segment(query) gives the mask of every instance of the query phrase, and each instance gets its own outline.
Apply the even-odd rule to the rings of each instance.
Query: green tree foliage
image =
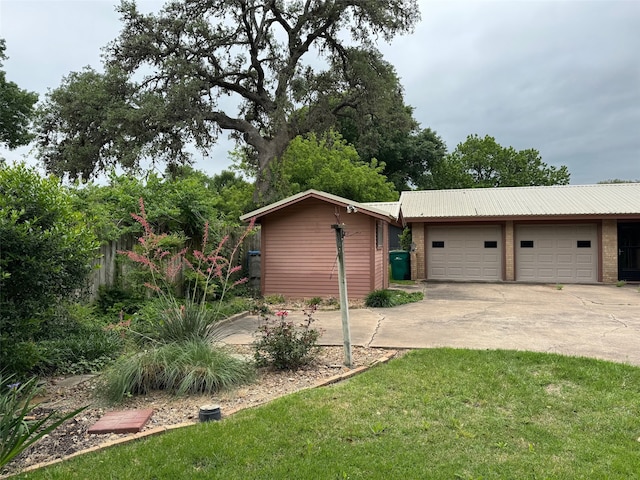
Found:
[[[146,155],[155,162],[157,152],[147,150],[148,143],[157,135],[153,123],[153,115],[164,115],[157,99],[137,97],[133,84],[128,83],[124,75],[116,69],[110,69],[104,75],[88,67],[80,72],[73,72],[63,79],[61,86],[48,93],[45,102],[38,108],[36,118],[36,142],[40,158],[48,171],[62,177],[67,174],[72,178],[90,179],[96,173],[106,171],[116,163],[132,173],[138,170],[140,158]],[[138,105],[145,105],[145,110],[141,109]]]
[[[238,216],[256,207],[252,201],[253,186],[232,172],[224,171],[212,177],[186,166],[171,169],[164,177],[151,173],[144,179],[126,175],[110,174],[107,186],[91,183],[80,185],[73,191],[75,205],[86,217],[101,241],[114,240],[127,233],[142,233],[139,224],[132,219],[131,212],[137,211],[139,199],[144,198],[150,213],[148,220],[158,231],[176,233],[192,238],[200,238],[206,221],[214,231],[225,225],[239,225]]]
[[[499,145],[494,138],[488,135],[482,138],[476,135],[469,135],[465,142],[459,144],[454,151],[446,156],[443,160],[432,167],[431,172],[431,178],[427,180],[426,187],[433,189],[487,187],[528,186],[543,185],[564,185],[569,183],[570,175],[566,166],[558,168],[545,164],[541,159],[539,152],[533,149],[517,151],[511,147],[506,148]]]
[[[387,145],[380,150],[378,158],[386,164],[384,172],[393,183],[398,191],[417,188],[422,189],[428,188],[432,170],[436,166],[441,163],[446,154],[446,145],[433,129],[428,128],[417,130]]]
[[[162,152],[170,162],[184,159],[186,142],[206,151],[222,131],[228,131],[251,150],[257,172],[257,192],[263,201],[270,201],[270,164],[283,154],[290,140],[298,134],[316,130],[314,124],[332,125],[341,111],[351,107],[360,114],[353,118],[370,120],[370,108],[376,108],[381,97],[377,89],[386,87],[385,81],[377,81],[380,55],[374,45],[374,38],[390,39],[411,30],[420,17],[416,0],[295,2],[215,0],[169,1],[159,13],[142,14],[132,0],[123,0],[119,8],[123,21],[122,33],[107,49],[107,77],[124,74],[128,80],[124,87],[127,109],[138,111],[144,120],[141,129],[136,112],[133,132],[124,137],[139,144],[123,152],[113,138],[102,144],[116,147],[111,158],[118,161],[128,153],[137,157],[146,153],[157,159]],[[57,139],[54,143],[40,144],[44,156],[64,157],[63,149],[83,130],[73,127],[67,131],[53,124],[44,126],[44,137]],[[102,167],[105,157],[86,156],[89,166],[68,171],[93,171]],[[101,122],[91,125],[86,116],[81,124],[98,130]],[[107,132],[126,132],[125,127],[108,128]],[[139,138],[134,134],[140,131],[146,132]],[[71,85],[63,85],[63,90],[71,90]],[[53,153],[46,149],[53,144]]]
[[[347,143],[334,131],[321,138],[314,133],[294,138],[282,158],[278,167],[281,180],[278,184],[280,198],[312,188],[360,202],[381,201],[396,201],[399,195],[394,186],[383,174],[384,164],[380,164],[374,159],[367,163],[361,161],[355,148]]]
[[[33,136],[30,130],[30,123],[34,113],[34,106],[38,99],[38,95],[19,88],[17,84],[6,80],[6,72],[0,69],[0,144],[12,149],[28,144],[32,140]],[[0,39],[0,67],[4,66],[2,62],[8,58],[5,54],[6,44],[4,39]]]
[[[35,346],[32,340],[46,314],[84,284],[87,275],[91,269],[91,262],[96,253],[97,243],[84,218],[73,209],[70,194],[53,178],[42,178],[34,170],[22,164],[11,167],[0,166],[0,365],[12,373],[25,374],[37,361]]]

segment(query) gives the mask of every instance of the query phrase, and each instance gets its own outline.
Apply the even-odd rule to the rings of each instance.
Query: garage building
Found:
[[[622,184],[547,186],[421,191],[410,191],[401,193],[400,204],[404,221],[411,226],[415,250],[412,256],[412,279],[459,281],[511,281],[557,283],[614,283],[620,280],[640,281],[640,183]]]

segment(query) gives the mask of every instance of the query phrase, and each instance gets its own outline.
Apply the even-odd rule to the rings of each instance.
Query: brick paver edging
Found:
[[[75,452],[69,455],[45,462],[29,466],[19,472],[22,473],[31,471],[53,465],[87,453],[96,452],[117,445],[157,435],[180,428],[196,425],[201,422],[194,421],[158,427],[153,428],[145,431],[132,434],[126,437],[108,441],[99,445]],[[397,350],[392,350],[369,365],[358,367],[348,371],[320,381],[313,385],[299,390],[298,391],[309,389],[317,388],[333,384],[352,377],[365,371],[374,366],[386,363],[397,355]],[[240,411],[250,408],[254,408],[268,402],[268,401],[261,404],[231,409],[224,413],[224,417],[232,415]],[[0,478],[9,478],[6,476],[0,476]]]

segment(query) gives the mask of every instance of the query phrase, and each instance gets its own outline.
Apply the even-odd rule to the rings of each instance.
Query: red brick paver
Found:
[[[89,428],[88,433],[92,434],[113,433],[133,433],[140,432],[143,427],[154,413],[153,409],[144,409],[142,410],[114,411],[106,413],[99,421]]]

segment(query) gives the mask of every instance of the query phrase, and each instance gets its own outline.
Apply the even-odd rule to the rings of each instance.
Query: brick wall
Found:
[[[514,228],[513,221],[506,221],[504,228],[504,243],[505,279],[507,281],[515,281],[515,265],[514,256],[515,252],[514,241]]]
[[[425,264],[425,232],[423,223],[411,223],[412,237],[412,241],[416,246],[415,251],[411,253],[411,280],[426,279]]]
[[[602,282],[610,284],[616,283],[618,280],[618,249],[617,226],[617,220],[613,219],[606,219],[602,221],[602,236],[601,240],[602,246]]]

